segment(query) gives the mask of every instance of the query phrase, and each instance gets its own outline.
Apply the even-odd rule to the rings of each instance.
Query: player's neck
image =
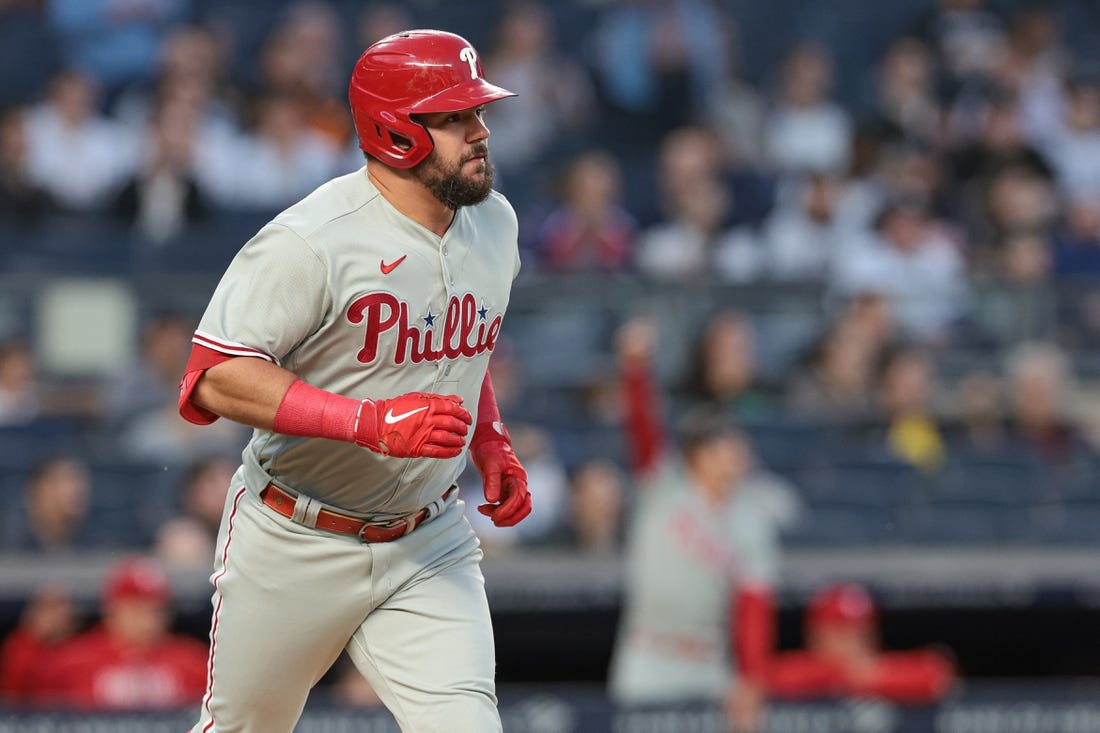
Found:
[[[456,212],[441,202],[422,184],[410,172],[393,169],[370,160],[367,166],[367,172],[371,181],[381,194],[397,211],[441,237],[445,234],[452,222]]]

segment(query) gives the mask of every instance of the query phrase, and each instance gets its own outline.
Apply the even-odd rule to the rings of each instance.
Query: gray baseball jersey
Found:
[[[452,493],[435,516],[398,540],[373,544],[296,523],[261,504],[259,493],[269,481],[336,507],[382,519],[415,512],[440,498],[463,469],[465,453],[451,460],[386,457],[351,443],[294,437],[256,429],[232,483],[217,545],[207,692],[193,733],[290,733],[310,692],[344,648],[405,731],[501,731],[495,696],[495,655],[478,540],[463,513],[464,502]],[[353,398],[384,398],[415,391],[460,395],[475,418],[481,387],[518,268],[517,220],[508,202],[494,192],[480,205],[461,208],[442,238],[399,213],[376,189],[363,169],[328,183],[275,218],[241,249],[226,271],[193,338],[196,344],[230,355],[264,358],[289,370],[311,385]]]
[[[685,469],[678,462],[666,462],[656,477],[640,493],[631,523],[627,547],[626,598],[610,675],[610,690],[617,699],[630,702],[718,698],[726,691],[731,680],[729,629],[733,589],[746,585],[773,586],[777,579],[778,549],[775,523],[739,490],[721,506],[710,505],[690,485]]]
[[[481,386],[519,266],[516,217],[509,203],[495,191],[479,206],[461,208],[442,238],[398,212],[371,184],[365,168],[327,183],[274,219],[245,245],[226,270],[195,333],[194,343],[228,354],[258,356],[290,370],[311,385],[352,398],[385,398],[416,391],[461,395],[475,419]],[[438,497],[461,474],[466,454],[449,460],[388,458],[353,444],[323,439],[292,437],[257,429],[244,452],[245,482],[255,492],[272,481],[343,509],[386,518],[416,511]]]

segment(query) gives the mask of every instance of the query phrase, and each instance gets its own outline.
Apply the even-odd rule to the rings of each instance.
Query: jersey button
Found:
[[[442,254],[446,257],[449,253],[449,249],[447,245],[442,246]]]

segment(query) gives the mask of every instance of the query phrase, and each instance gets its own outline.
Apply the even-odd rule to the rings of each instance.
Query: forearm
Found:
[[[634,472],[639,475],[644,475],[654,470],[664,446],[664,438],[659,407],[659,395],[648,362],[637,361],[623,366],[622,373],[625,401],[625,432]]]
[[[241,357],[228,360],[207,369],[199,380],[192,394],[192,401],[199,406],[228,419],[253,427],[268,430],[272,429],[276,414],[289,387],[297,378],[293,373],[260,358]]]

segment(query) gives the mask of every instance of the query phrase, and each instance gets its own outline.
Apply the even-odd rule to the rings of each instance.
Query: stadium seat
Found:
[[[1006,523],[1012,518],[1002,511],[1003,507],[996,504],[982,501],[961,501],[930,502],[922,506],[913,507],[902,515],[900,525],[901,535],[907,540],[915,543],[938,544],[980,544],[984,545],[999,544],[1013,535]]]
[[[899,537],[895,512],[889,507],[856,506],[837,503],[817,506],[806,512],[800,522],[785,533],[785,542],[793,546],[832,546],[836,547],[874,545],[895,542]]]
[[[935,499],[984,502],[1013,505],[1025,504],[1038,499],[1042,489],[1042,475],[1039,464],[1025,457],[1007,457],[979,460],[973,459],[953,462],[946,466],[937,478],[934,493]]]

